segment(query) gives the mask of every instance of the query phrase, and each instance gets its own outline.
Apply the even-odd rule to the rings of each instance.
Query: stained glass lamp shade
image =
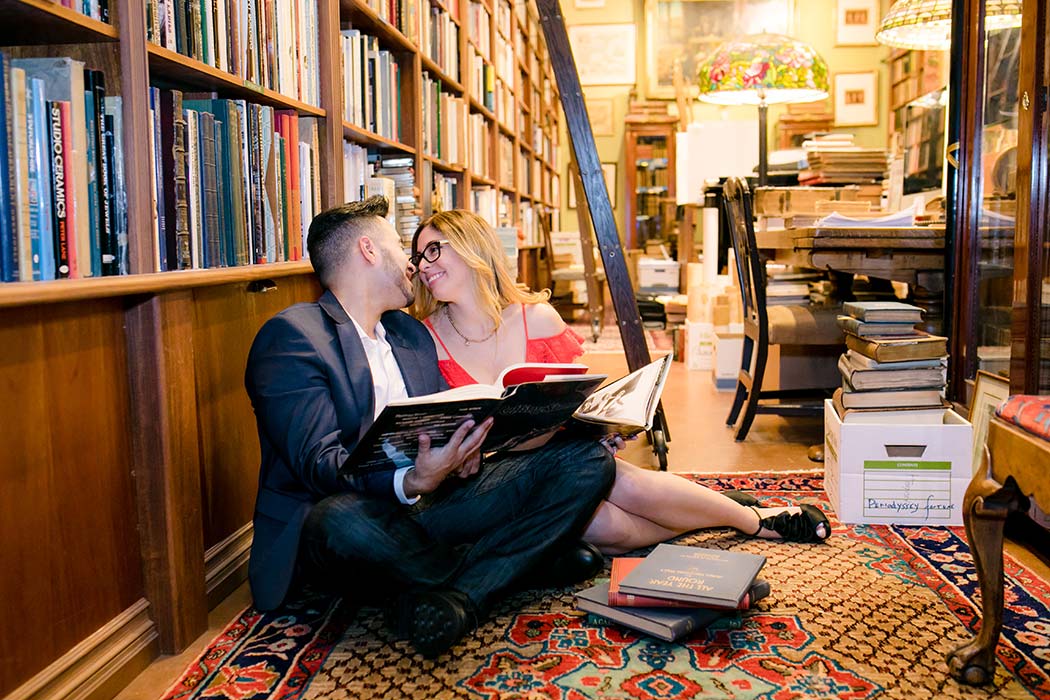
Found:
[[[756,34],[724,42],[699,65],[697,75],[700,101],[723,105],[756,105],[759,109],[759,185],[766,185],[768,165],[766,119],[769,104],[813,102],[827,98],[829,93],[828,70],[827,64],[811,46],[786,36],[774,34]]]
[[[952,18],[952,0],[897,0],[883,19],[876,34],[876,40],[882,44],[899,48],[923,50],[945,50],[949,48]],[[1021,26],[1021,4],[1020,0],[985,0],[986,13],[985,28],[991,30]]]

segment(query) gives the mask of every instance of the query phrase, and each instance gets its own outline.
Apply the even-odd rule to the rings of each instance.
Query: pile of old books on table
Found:
[[[833,404],[842,419],[849,410],[879,410],[892,411],[941,409],[946,406],[943,396],[946,381],[947,339],[917,330],[914,326],[922,320],[922,310],[918,307],[900,302],[872,301],[868,302],[846,302],[843,306],[844,315],[838,317],[839,324],[845,332],[847,351],[840,357],[838,366],[843,378],[842,388],[834,393]]]
[[[614,623],[671,642],[708,627],[738,628],[742,625],[741,612],[771,593],[768,581],[756,578],[767,558],[751,553],[660,543],[646,558],[619,557],[613,560],[611,578],[576,594],[578,608],[588,613],[589,622],[602,625]]]

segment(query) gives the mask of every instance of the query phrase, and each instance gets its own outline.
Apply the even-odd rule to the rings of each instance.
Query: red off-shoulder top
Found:
[[[585,339],[567,326],[559,335],[541,338],[529,338],[524,304],[522,304],[522,311],[526,345],[526,362],[547,363],[566,363],[574,361],[583,354],[582,344]],[[470,384],[478,383],[453,357],[428,318],[425,322],[449,358],[438,360],[439,368],[450,388]]]

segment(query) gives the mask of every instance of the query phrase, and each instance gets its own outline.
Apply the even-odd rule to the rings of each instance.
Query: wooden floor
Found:
[[[736,443],[725,422],[732,396],[731,392],[716,392],[709,371],[687,371],[683,364],[675,362],[672,368],[662,397],[671,436],[669,447],[669,470],[679,472],[786,471],[820,469],[821,465],[807,460],[808,446],[822,441],[822,421],[818,419],[783,418],[776,416],[758,416],[745,442]],[[157,700],[186,667],[238,612],[251,602],[247,586],[243,586],[209,614],[210,629],[181,655],[162,658],[154,663],[118,696],[118,700]],[[592,353],[581,360],[597,371],[616,377],[627,372],[623,354]],[[1008,541],[1007,549],[1045,579],[1050,580],[1050,568],[1032,552]],[[641,439],[630,445],[622,456],[640,465],[653,463],[650,447]]]

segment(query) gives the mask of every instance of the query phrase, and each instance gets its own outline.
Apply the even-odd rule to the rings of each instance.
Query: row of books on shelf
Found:
[[[444,90],[441,81],[424,74],[421,109],[422,131],[422,147],[423,153],[443,161],[451,165],[465,165],[467,158],[466,127],[469,115],[469,108],[465,99]]]
[[[290,0],[278,3],[256,0],[147,0],[147,39],[153,43],[248,81],[312,105],[320,105],[317,0]]]
[[[280,110],[239,100],[219,99],[210,94],[184,94],[179,91],[150,88],[150,131],[155,210],[154,231],[157,243],[154,264],[158,271],[204,268],[297,260],[302,258],[309,221],[320,208],[318,119],[300,116],[293,110]]]
[[[12,59],[0,52],[0,242],[0,281],[9,282],[112,275],[127,271],[127,235],[125,212],[121,98],[107,95],[104,74],[84,67],[84,63],[67,57]]]
[[[833,402],[843,420],[849,411],[941,411],[947,405],[943,397],[946,384],[947,339],[918,330],[914,326],[922,320],[922,308],[901,302],[845,302],[839,322],[845,333],[847,351],[840,356],[838,366],[842,379],[842,388],[836,391]]]
[[[470,0],[468,16],[466,20],[468,36],[475,49],[483,58],[491,60],[491,16],[487,7],[477,0]]]
[[[424,11],[419,14],[423,19],[423,25],[420,30],[420,36],[419,47],[421,52],[435,63],[447,76],[456,81],[460,81],[459,27],[453,20],[449,13],[438,7],[431,7],[429,12]]]
[[[599,624],[610,622],[671,642],[710,627],[740,628],[742,613],[771,594],[769,582],[757,577],[766,560],[765,556],[752,553],[664,543],[659,545],[646,558],[618,557],[613,560],[610,578],[576,594],[578,609],[596,617],[592,621]]]
[[[109,0],[55,0],[56,4],[76,11],[101,22],[110,23]]]
[[[497,108],[496,73],[493,65],[474,55],[468,55],[467,64],[467,71],[471,95],[483,106],[490,111],[496,112]],[[504,97],[503,93],[499,93],[500,99]]]
[[[341,31],[340,42],[342,63],[344,119],[352,124],[394,141],[401,141],[400,115],[401,111],[400,94],[400,68],[392,52],[380,48],[378,39],[353,28]]]
[[[368,6],[380,19],[396,29],[410,41],[417,42],[420,32],[420,23],[423,11],[420,0],[364,0],[364,4]],[[445,3],[446,7],[450,7],[449,3]],[[458,2],[453,4],[458,6]]]
[[[405,248],[410,247],[413,234],[421,219],[422,210],[419,205],[421,191],[418,186],[413,159],[409,156],[395,156],[391,157],[368,153],[365,147],[344,140],[343,147],[344,190],[343,201],[358,201],[373,195],[383,195],[391,205],[387,218],[397,231]]]

